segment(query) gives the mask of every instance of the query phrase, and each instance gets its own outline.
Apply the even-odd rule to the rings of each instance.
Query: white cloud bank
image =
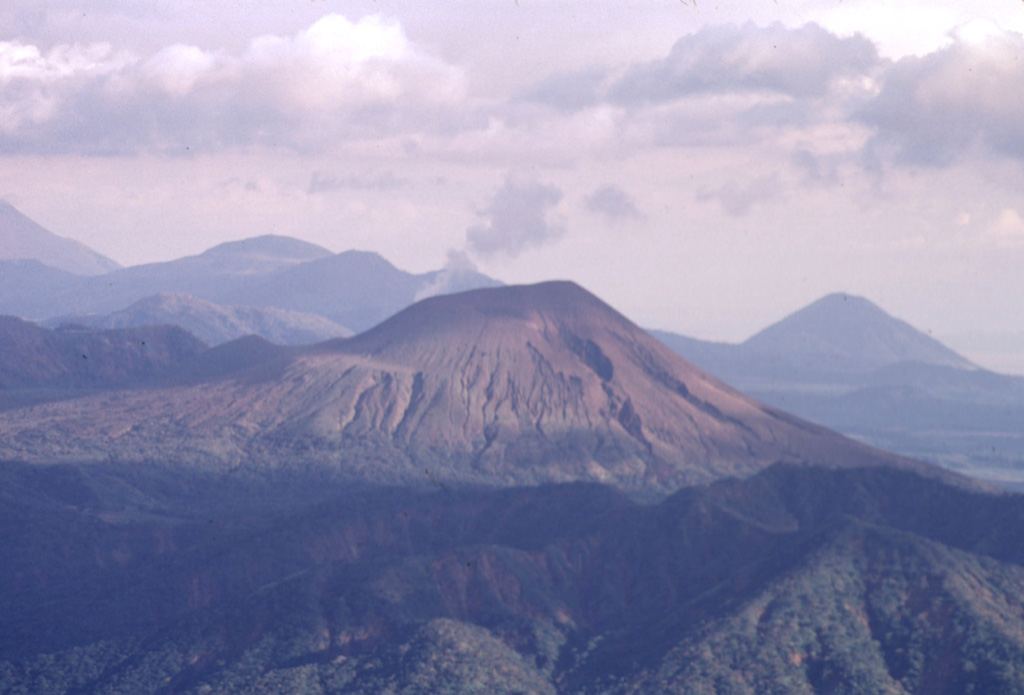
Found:
[[[141,151],[212,150],[226,146],[259,144],[299,148],[321,146],[326,140],[436,127],[443,117],[439,109],[464,97],[464,80],[460,70],[417,49],[406,37],[400,25],[372,16],[353,23],[341,15],[327,15],[302,32],[288,37],[268,35],[253,39],[244,53],[236,55],[180,44],[169,46],[146,58],[113,51],[109,45],[60,46],[44,54],[35,46],[12,42],[0,43],[0,149],[9,152],[125,154]]]
[[[708,25],[679,39],[664,58],[539,76],[535,86],[504,101],[473,98],[463,68],[436,57],[410,41],[400,24],[374,15],[354,21],[332,13],[292,36],[259,35],[237,54],[176,43],[145,57],[101,43],[57,46],[47,51],[19,41],[0,42],[0,153],[108,154],[208,152],[230,147],[270,146],[303,151],[329,149],[345,142],[381,140],[416,142],[463,157],[494,155],[502,167],[515,166],[508,157],[574,157],[581,153],[643,148],[757,144],[803,134],[802,155],[814,154],[807,142],[822,143],[821,132],[845,130],[848,149],[863,149],[866,160],[941,166],[978,149],[1024,161],[1024,36],[976,21],[951,34],[948,45],[927,55],[888,60],[862,35],[840,37],[819,26]]]
[[[873,128],[876,134],[870,145],[875,155],[909,163],[941,166],[966,156],[992,153],[1024,161],[1024,132],[1019,125],[1024,122],[1024,35],[973,24],[959,31],[950,46],[924,56],[903,58],[886,70],[881,92],[855,116]]]

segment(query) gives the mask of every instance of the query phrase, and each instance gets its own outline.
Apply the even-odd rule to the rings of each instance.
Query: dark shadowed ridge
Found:
[[[181,366],[175,376],[190,381],[199,381],[223,378],[239,372],[262,368],[268,363],[285,361],[292,353],[291,348],[270,342],[258,335],[247,335],[214,347],[198,355]]]
[[[0,465],[0,587],[0,662],[9,691],[38,693],[308,693],[310,681],[347,693],[607,693],[617,695],[752,693],[1018,693],[1024,653],[1024,550],[1020,543],[1024,497],[980,494],[892,468],[828,469],[777,465],[743,480],[726,480],[681,491],[656,505],[640,506],[600,485],[570,485],[494,490],[339,489],[328,500],[317,494],[285,512],[269,507],[254,514],[252,491],[201,476],[140,476],[129,467]],[[767,685],[725,689],[731,683]]]
[[[167,375],[207,350],[207,346],[188,332],[173,326],[152,326],[137,328],[102,330],[73,327],[50,330],[13,317],[0,316],[0,389],[46,387],[50,389],[109,388],[120,386],[136,386]]]

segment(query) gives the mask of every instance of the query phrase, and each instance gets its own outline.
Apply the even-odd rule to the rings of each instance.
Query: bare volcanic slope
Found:
[[[48,432],[61,431],[65,456],[90,455],[267,466],[322,465],[346,477],[376,482],[518,484],[576,480],[602,481],[637,494],[660,495],[686,484],[752,473],[779,460],[837,465],[897,464],[900,460],[762,405],[726,386],[668,349],[595,297],[573,283],[555,282],[531,286],[492,288],[427,299],[408,308],[366,333],[291,352],[240,374],[173,389],[115,394],[5,413],[0,420],[0,454],[29,458],[35,454],[28,445]]]
[[[209,349],[203,342],[181,328],[166,325],[110,330],[97,330],[77,327],[49,330],[14,317],[0,316],[0,410],[27,404],[65,399],[100,390],[132,388],[159,383],[174,376],[185,365],[191,365]],[[43,432],[45,440],[55,438],[54,434]]]

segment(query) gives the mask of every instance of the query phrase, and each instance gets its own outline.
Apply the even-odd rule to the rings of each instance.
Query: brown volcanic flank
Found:
[[[363,334],[288,353],[287,358],[233,377],[169,390],[127,393],[24,410],[0,417],[0,452],[25,457],[37,453],[25,445],[58,430],[63,438],[40,455],[113,455],[117,457],[196,457],[228,463],[274,465],[314,462],[353,478],[391,482],[517,484],[584,479],[608,482],[637,494],[661,494],[690,483],[753,472],[781,459],[847,466],[899,460],[754,402],[691,365],[582,288],[566,282],[488,289],[426,299]]]

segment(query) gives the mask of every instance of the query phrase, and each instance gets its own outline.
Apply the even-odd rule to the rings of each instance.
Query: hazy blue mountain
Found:
[[[284,237],[263,237],[218,246],[200,255],[165,263],[127,268],[104,278],[105,283],[94,283],[79,295],[88,299],[77,302],[90,313],[108,313],[149,295],[165,292],[188,294],[210,302],[237,307],[271,308],[321,316],[334,323],[357,332],[367,329],[424,296],[479,287],[495,286],[501,283],[471,271],[438,271],[416,275],[397,268],[378,254],[364,251],[348,251],[333,255],[320,247]]]
[[[208,318],[188,325],[214,343],[237,337],[245,324],[255,321],[259,328],[256,332],[270,340],[296,343],[340,335],[335,325],[361,332],[418,300],[428,296],[502,284],[470,269],[447,269],[419,274],[402,271],[374,252],[348,251],[336,255],[318,245],[291,238],[271,235],[221,244],[197,255],[166,262],[112,269],[101,277],[86,277],[43,265],[37,260],[0,260],[0,312],[55,324],[70,317],[93,316],[82,323],[110,325],[119,322],[144,320],[140,312],[162,309],[133,307],[134,318],[100,319],[154,295],[167,294],[189,295],[199,300],[235,308],[276,309],[321,317],[295,333],[271,327],[285,319],[284,315],[250,314],[245,318],[214,317],[206,306]],[[20,216],[13,228],[33,230],[39,226]],[[303,322],[294,314],[287,322]],[[0,225],[5,221],[0,207]]]
[[[939,342],[903,321],[891,316],[865,298],[839,293],[828,295],[757,333],[742,344],[746,354],[758,354],[821,371],[863,371],[903,362],[913,362],[966,369],[975,368],[970,362]]]
[[[447,269],[419,274],[402,271],[374,252],[348,251],[336,255],[322,247],[293,238],[270,235],[221,244],[195,256],[123,268],[95,261],[90,274],[106,273],[88,278],[83,265],[59,264],[39,249],[54,247],[78,249],[78,257],[69,251],[64,255],[81,259],[86,248],[50,234],[9,206],[0,205],[0,312],[39,321],[78,316],[103,317],[158,294],[188,295],[202,301],[239,308],[278,309],[318,316],[327,321],[314,328],[311,324],[297,334],[273,328],[253,313],[243,320],[238,316],[213,318],[207,306],[206,328],[200,328],[201,321],[189,325],[214,342],[236,337],[243,327],[234,324],[256,321],[261,327],[257,332],[272,341],[298,342],[339,335],[334,324],[356,331],[364,331],[417,300],[434,295],[502,284],[470,269]],[[213,327],[218,323],[225,327],[224,333]],[[102,319],[90,318],[83,321],[92,324]],[[271,324],[284,319],[279,312]],[[140,306],[132,310],[140,320]],[[288,321],[294,323],[300,318],[294,315]]]
[[[400,270],[378,254],[364,251],[346,251],[336,255],[316,260],[237,287],[225,297],[226,301],[273,307],[322,315],[357,332],[368,329],[419,299],[432,295],[501,285],[496,281],[473,271],[437,271],[417,275]]]
[[[233,288],[226,298],[230,302],[247,302],[253,305],[319,314],[358,332],[371,326],[410,304],[420,284],[415,275],[400,270],[376,253],[361,251],[348,251],[335,255],[327,256]]]
[[[351,336],[351,331],[321,316],[273,308],[239,307],[222,306],[187,295],[170,293],[161,293],[140,300],[128,307],[107,315],[67,317],[50,321],[49,324],[73,323],[100,328],[115,328],[167,324],[181,326],[211,346],[219,345],[247,335],[258,335],[273,343],[284,345],[306,345],[334,338]]]
[[[880,447],[976,474],[1013,483],[1024,483],[1024,444],[1019,435],[1024,416],[1024,378],[998,374],[980,368],[919,330],[889,315],[866,299],[838,293],[822,298],[739,344],[712,343],[658,331],[652,333],[675,351],[739,389],[777,407]]]
[[[47,266],[79,275],[101,275],[119,268],[119,264],[79,242],[53,234],[21,213],[7,202],[0,200],[0,260],[36,260]]]
[[[313,244],[286,237],[265,236],[216,246],[200,254],[166,262],[128,267],[89,282],[72,293],[58,298],[63,310],[52,312],[50,316],[87,313],[104,314],[119,310],[146,297],[165,292],[191,295],[207,301],[222,303],[221,299],[237,287],[250,285],[255,278],[331,255],[329,251]]]
[[[214,274],[231,274],[250,275],[275,271],[298,264],[327,257],[332,253],[321,246],[294,238],[276,235],[264,235],[220,244],[196,256],[172,263],[186,262],[193,267],[204,267]]]
[[[255,277],[329,255],[329,251],[313,244],[285,237],[265,236],[216,246],[201,254],[171,261],[122,268],[98,277],[63,276],[49,271],[31,279],[23,288],[18,285],[29,274],[24,262],[0,264],[0,286],[11,287],[12,293],[0,295],[0,312],[18,315],[38,320],[79,314],[104,314],[119,310],[146,297],[165,292],[188,294],[213,302],[236,286],[252,282]]]
[[[762,368],[756,360],[744,359],[744,352],[741,344],[711,341],[707,341],[661,330],[649,330],[650,334],[669,348],[693,362],[709,372],[730,383],[736,383],[736,375],[744,373],[749,368],[759,372]]]
[[[0,314],[13,315],[36,320],[43,319],[52,315],[55,308],[61,306],[60,297],[70,296],[87,281],[85,277],[45,265],[37,260],[0,260]]]

